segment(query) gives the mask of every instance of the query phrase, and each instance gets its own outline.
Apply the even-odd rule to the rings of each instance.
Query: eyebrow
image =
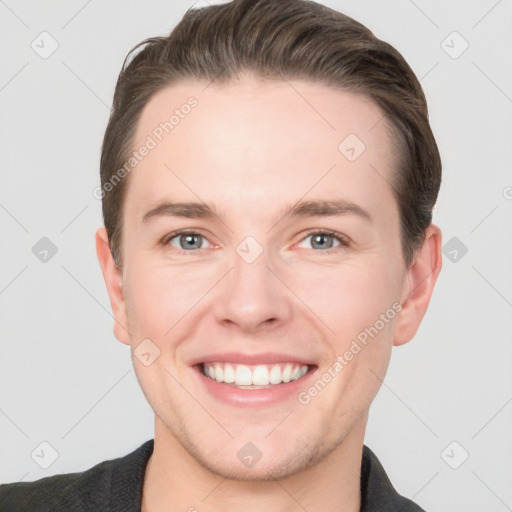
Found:
[[[313,200],[299,201],[286,206],[280,216],[278,222],[286,218],[299,217],[322,216],[340,216],[350,214],[358,216],[371,223],[372,219],[368,211],[354,203],[343,199],[336,199],[334,200]],[[155,218],[169,216],[196,219],[211,219],[215,217],[222,219],[214,205],[197,202],[173,202],[165,201],[150,210],[143,215],[142,222],[145,223]]]

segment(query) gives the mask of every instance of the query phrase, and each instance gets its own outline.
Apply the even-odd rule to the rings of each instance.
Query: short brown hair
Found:
[[[136,45],[127,55],[118,78],[110,117],[103,141],[100,167],[102,189],[129,159],[134,135],[142,110],[154,94],[165,87],[183,80],[203,80],[227,83],[246,71],[263,78],[302,79],[365,95],[373,99],[383,111],[384,118],[395,134],[399,165],[391,183],[399,209],[403,258],[407,267],[412,263],[415,251],[423,242],[426,229],[430,224],[441,181],[441,161],[437,145],[429,124],[426,100],[419,81],[400,53],[389,44],[377,38],[369,29],[346,15],[309,0],[235,0],[230,3],[189,10],[168,36],[149,38]],[[128,176],[102,194],[103,217],[113,257],[118,267],[122,266],[122,217],[123,201],[129,181]]]

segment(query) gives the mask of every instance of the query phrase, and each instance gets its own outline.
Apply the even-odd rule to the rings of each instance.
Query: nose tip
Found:
[[[214,306],[214,311],[217,321],[227,326],[237,325],[240,329],[249,332],[253,332],[264,326],[268,327],[274,326],[290,317],[291,313],[291,306],[286,289],[270,268],[262,246],[252,237],[247,237],[237,248],[237,254],[230,272],[225,278],[221,289]],[[240,250],[242,255],[238,254]]]

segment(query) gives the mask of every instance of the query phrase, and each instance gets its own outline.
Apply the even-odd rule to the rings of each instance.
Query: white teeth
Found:
[[[234,383],[235,381],[235,372],[233,368],[230,364],[226,364],[224,368],[224,382],[227,383]]]
[[[235,384],[240,385],[252,385],[252,377],[251,370],[247,366],[243,365],[237,365],[235,372]]]
[[[299,367],[295,367],[292,372],[291,376],[291,380],[297,380],[300,376],[300,369]]]
[[[270,372],[269,379],[270,384],[280,384],[282,380],[281,378],[282,374],[280,367],[278,365],[274,365],[271,370]]]
[[[239,364],[221,363],[204,363],[203,368],[203,373],[208,377],[219,382],[223,382],[227,384],[234,384],[238,386],[268,386],[298,380],[308,372],[309,366],[295,363],[285,363],[269,365],[258,365],[250,367],[246,365]]]
[[[282,380],[285,384],[286,383],[290,382],[291,378],[292,369],[292,365],[291,364],[287,364],[284,369],[282,373]]]
[[[215,380],[218,382],[223,382],[223,369],[219,364],[215,364],[214,370],[215,376]]]
[[[267,366],[263,365],[259,365],[254,369],[252,377],[252,384],[255,385],[268,385],[269,383],[269,372]]]

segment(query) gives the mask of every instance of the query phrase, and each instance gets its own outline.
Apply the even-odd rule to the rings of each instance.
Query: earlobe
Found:
[[[128,345],[130,344],[129,333],[127,326],[126,306],[123,289],[122,270],[116,267],[111,252],[107,232],[105,227],[100,227],[96,232],[95,238],[96,240],[96,251],[109,297],[114,319],[114,334],[117,339],[123,343]]]
[[[442,267],[441,241],[442,237],[441,230],[436,226],[432,224],[425,230],[425,239],[422,245],[417,251],[414,259],[407,271],[402,298],[402,309],[397,317],[395,326],[394,345],[398,346],[406,343],[412,339],[416,333],[427,310],[437,279]]]

